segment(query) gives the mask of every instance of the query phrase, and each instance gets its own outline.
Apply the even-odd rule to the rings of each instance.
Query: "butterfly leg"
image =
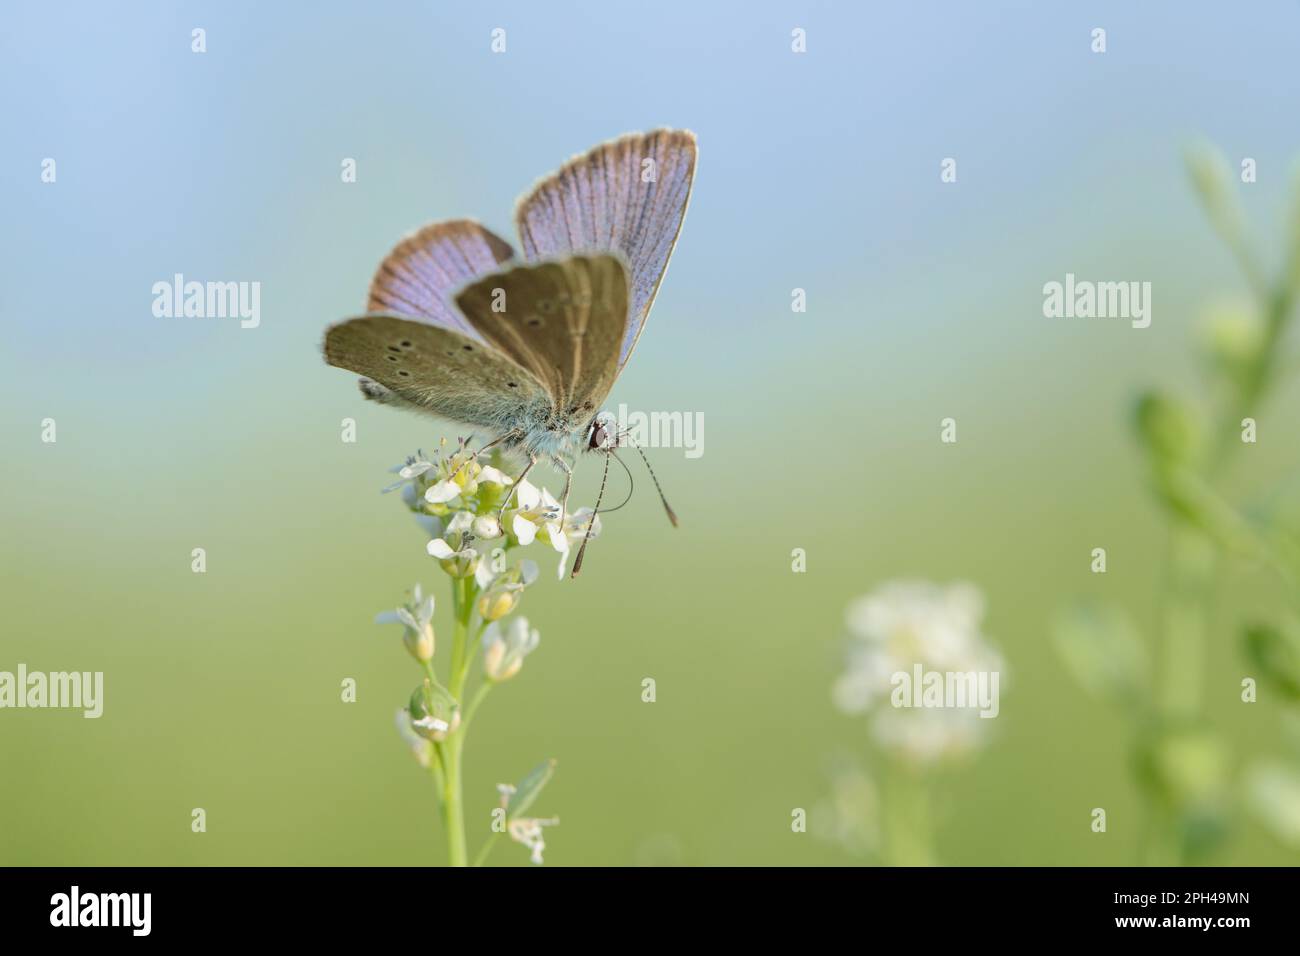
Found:
[[[497,521],[499,526],[504,529],[503,519],[504,513],[508,508],[517,488],[524,480],[533,467],[537,462],[537,456],[530,456],[529,462],[524,468],[518,477],[509,487],[506,495],[497,513]]]
[[[565,475],[565,482],[561,498],[560,528],[564,529],[567,516],[567,503],[571,487],[573,474],[572,467],[558,454],[553,456],[553,462]]]

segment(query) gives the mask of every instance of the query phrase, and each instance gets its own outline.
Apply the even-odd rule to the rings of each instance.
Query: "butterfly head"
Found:
[[[587,432],[586,451],[609,451],[618,445],[618,437],[614,421],[611,416],[602,411],[595,416],[588,426]]]

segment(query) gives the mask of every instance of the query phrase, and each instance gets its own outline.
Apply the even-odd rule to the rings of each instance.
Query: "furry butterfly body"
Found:
[[[373,281],[366,314],[331,326],[325,337],[326,361],[364,376],[360,386],[365,397],[391,406],[426,412],[479,429],[504,446],[522,451],[531,459],[550,458],[568,472],[561,458],[604,446],[607,436],[597,420],[601,407],[640,337],[684,218],[696,166],[696,138],[687,131],[662,130],[622,137],[575,158],[541,182],[518,204],[515,217],[523,249],[522,262],[507,242],[472,220],[456,220],[429,225],[398,244],[381,265]]]

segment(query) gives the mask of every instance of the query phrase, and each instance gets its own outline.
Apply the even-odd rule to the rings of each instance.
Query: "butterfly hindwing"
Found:
[[[559,171],[538,183],[516,208],[516,223],[526,259],[535,260],[580,252],[617,251],[628,262],[630,289],[630,315],[619,355],[619,366],[625,364],[644,326],[650,308],[664,274],[685,215],[693,181],[697,152],[695,134],[679,130],[659,130],[644,134],[631,134],[600,146],[566,163]]]
[[[627,272],[620,257],[608,254],[570,256],[554,261],[521,265],[481,278],[456,295],[456,304],[483,338],[521,366],[532,372],[548,391],[559,416],[572,423],[584,422],[598,411],[619,373],[618,357],[627,327],[629,291]]]
[[[421,320],[456,331],[472,339],[479,337],[450,303],[450,294],[468,282],[495,270],[515,256],[509,244],[478,223],[470,220],[451,220],[428,225],[399,242],[381,263],[371,283],[367,311],[374,313],[393,313]]]
[[[372,314],[340,322],[327,330],[324,349],[328,364],[362,374],[406,402],[451,420],[506,433],[531,416],[544,415],[551,405],[549,396],[536,377],[490,345],[440,326],[392,315]]]

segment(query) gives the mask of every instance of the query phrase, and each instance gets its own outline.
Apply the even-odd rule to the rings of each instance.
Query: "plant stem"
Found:
[[[885,770],[884,823],[884,854],[886,863],[893,866],[934,866],[935,860],[933,852],[928,789],[919,772],[899,761],[895,761]]]
[[[444,792],[445,822],[448,840],[449,865],[456,867],[468,866],[468,855],[465,834],[461,766],[463,725],[450,734],[443,747],[446,770]],[[455,616],[453,636],[450,693],[459,703],[467,670],[465,656],[474,604],[475,585],[471,579],[458,579],[453,582],[453,601]]]

